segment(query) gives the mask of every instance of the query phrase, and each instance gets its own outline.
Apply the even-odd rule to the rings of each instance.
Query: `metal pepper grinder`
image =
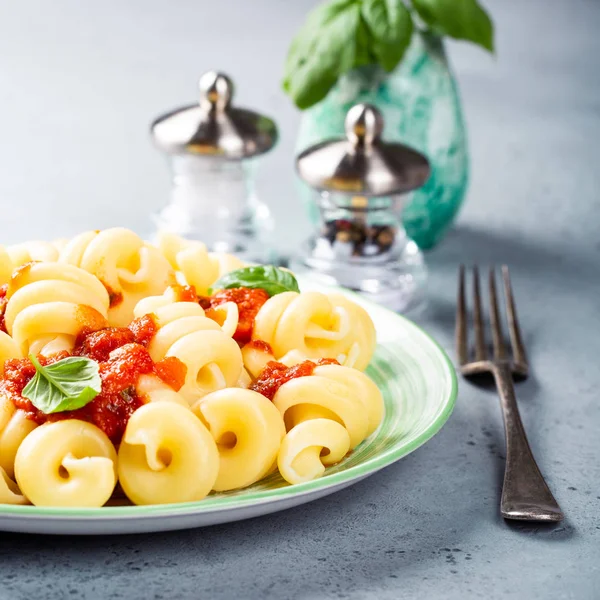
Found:
[[[314,188],[321,219],[320,228],[308,241],[292,262],[292,270],[310,272],[312,278],[324,283],[350,288],[396,311],[410,311],[423,300],[427,273],[422,254],[414,242],[407,237],[401,221],[401,210],[409,192],[422,186],[430,175],[430,166],[425,156],[404,145],[385,142],[381,137],[384,125],[381,113],[373,105],[357,104],[348,111],[345,122],[346,138],[326,141],[309,148],[297,156],[296,165],[300,177]]]
[[[255,112],[232,106],[233,83],[225,74],[209,71],[199,79],[199,103],[174,110],[156,119],[151,126],[151,133],[155,144],[169,155],[172,171],[172,190],[169,203],[155,218],[156,230],[173,232],[183,236],[203,241],[210,250],[233,253],[250,262],[275,262],[276,256],[264,239],[273,225],[268,207],[257,198],[254,185],[257,157],[269,151],[277,141],[278,133],[274,121]]]

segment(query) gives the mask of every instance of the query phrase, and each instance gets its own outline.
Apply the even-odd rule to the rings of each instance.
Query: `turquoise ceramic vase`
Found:
[[[466,134],[457,84],[449,67],[441,38],[429,34],[416,33],[398,68],[390,74],[375,66],[357,69],[343,76],[323,101],[303,112],[296,149],[297,153],[326,139],[344,136],[344,119],[349,108],[359,102],[374,104],[382,112],[385,123],[383,137],[390,141],[398,141],[413,147],[427,156],[432,166],[432,173],[427,183],[408,198],[403,213],[404,225],[409,236],[423,249],[431,248],[441,240],[454,220],[465,196],[468,180],[468,158]],[[312,220],[315,224],[319,220],[311,191],[300,184]]]

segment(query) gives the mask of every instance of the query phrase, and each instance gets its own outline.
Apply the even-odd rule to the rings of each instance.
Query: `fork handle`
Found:
[[[507,519],[557,522],[563,520],[563,514],[544,479],[534,458],[526,436],[519,412],[514,389],[512,373],[508,365],[494,365],[494,376],[500,398],[505,428],[506,446],[506,466],[501,501],[501,515]]]

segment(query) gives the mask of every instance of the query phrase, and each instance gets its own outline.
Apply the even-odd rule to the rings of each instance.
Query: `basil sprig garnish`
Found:
[[[209,292],[211,294],[217,290],[238,288],[242,287],[254,289],[260,288],[264,290],[271,296],[281,293],[291,291],[296,292],[300,291],[297,280],[291,272],[272,266],[249,266],[229,272],[215,282]]]
[[[30,400],[35,407],[46,414],[75,410],[84,406],[94,399],[101,391],[101,381],[98,362],[85,357],[69,357],[43,367],[33,354],[28,357],[35,367],[36,373],[22,391],[22,396]]]

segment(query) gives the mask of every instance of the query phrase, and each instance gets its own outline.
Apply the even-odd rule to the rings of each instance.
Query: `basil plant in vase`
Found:
[[[409,198],[403,214],[404,224],[409,235],[422,248],[431,248],[441,239],[453,221],[464,198],[468,179],[468,159],[466,135],[457,84],[449,67],[444,47],[444,36],[470,41],[493,53],[493,26],[487,13],[476,0],[329,0],[313,10],[291,44],[285,67],[284,89],[303,113],[297,145],[298,152],[320,141],[344,136],[344,118],[350,107],[359,102],[374,104],[382,112],[385,121],[384,138],[412,146],[427,156],[431,162],[432,174],[427,183]],[[307,201],[313,219],[317,221],[316,207]],[[308,199],[308,190],[302,189]]]

